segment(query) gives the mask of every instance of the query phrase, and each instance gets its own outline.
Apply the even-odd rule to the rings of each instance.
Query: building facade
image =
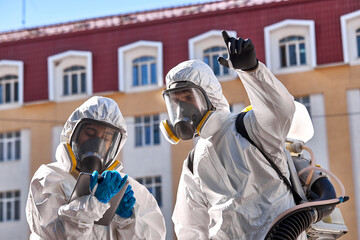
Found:
[[[317,163],[340,178],[351,200],[339,206],[349,231],[342,239],[359,239],[360,219],[360,148],[360,32],[360,2],[356,0],[287,0],[237,0],[224,1],[106,17],[16,31],[0,33],[0,234],[8,239],[27,239],[29,234],[25,214],[25,207],[30,179],[39,166],[54,161],[55,150],[59,142],[59,135],[66,120],[73,110],[91,96],[100,95],[112,98],[117,102],[126,119],[129,137],[120,155],[120,159],[124,164],[124,171],[147,187],[157,200],[164,214],[168,231],[166,239],[174,239],[171,217],[183,160],[194,145],[194,141],[185,141],[173,146],[166,142],[159,130],[159,122],[167,117],[165,105],[162,96],[165,75],[172,67],[188,59],[201,59],[210,65],[218,77],[233,112],[239,111],[249,103],[245,90],[235,73],[219,65],[216,60],[218,56],[226,56],[226,50],[221,34],[226,29],[231,36],[251,38],[255,45],[258,59],[266,64],[296,99],[306,105],[314,124],[315,136],[307,143],[314,151]]]

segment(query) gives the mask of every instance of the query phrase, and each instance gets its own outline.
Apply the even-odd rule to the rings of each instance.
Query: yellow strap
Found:
[[[114,168],[120,164],[121,163],[117,160],[115,160],[113,164],[112,164],[106,169],[110,171],[116,169]]]
[[[208,117],[212,112],[213,111],[208,111],[199,124],[196,130],[199,136],[200,134],[200,130],[202,127],[202,126],[205,122]]]
[[[72,167],[70,171],[71,172],[75,171],[75,170],[77,163],[77,162],[71,147],[69,144],[70,143],[66,143],[67,148],[70,156],[70,158],[72,162]]]
[[[171,130],[167,122],[167,120],[163,121],[163,126],[164,126],[166,131],[171,139],[175,141],[175,142],[179,142],[180,139],[175,136]]]
[[[241,111],[242,112],[247,112],[251,110],[252,110],[252,106],[250,105],[248,106]]]

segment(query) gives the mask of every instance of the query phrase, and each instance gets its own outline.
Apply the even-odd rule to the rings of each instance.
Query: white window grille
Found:
[[[156,63],[156,58],[151,56],[144,56],[134,59],[133,61],[133,65],[132,69],[133,73],[133,79],[132,86],[136,87],[137,86],[152,85],[156,85],[157,84]]]
[[[86,68],[83,66],[74,65],[63,70],[63,96],[67,96],[71,95],[82,94],[86,93]]]
[[[17,191],[12,191],[0,192],[0,222],[20,221],[20,191],[16,190]]]
[[[229,69],[219,64],[217,60],[218,57],[222,57],[226,59],[227,59],[228,55],[228,52],[226,48],[221,46],[213,46],[215,47],[211,47],[204,50],[203,55],[204,62],[208,64],[213,70],[215,75],[218,76],[222,76],[229,75]]]
[[[151,116],[147,116],[135,117],[135,147],[154,145],[159,145],[160,143],[160,139],[159,118],[159,114]]]
[[[306,53],[305,38],[301,36],[289,36],[284,38],[280,39],[279,43],[280,57],[280,66],[283,68],[295,66],[306,65]]]
[[[357,57],[360,58],[360,28],[356,30],[356,35],[357,49]]]
[[[20,160],[21,156],[21,136],[20,131],[15,131],[17,132],[0,133],[0,162],[11,161],[15,161]]]
[[[17,103],[19,100],[19,85],[18,76],[16,75],[6,75],[1,77],[0,78],[0,104],[2,104]]]

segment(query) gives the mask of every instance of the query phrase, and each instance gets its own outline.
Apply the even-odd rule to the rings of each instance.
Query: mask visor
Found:
[[[209,107],[203,92],[199,88],[185,87],[176,88],[167,90],[163,93],[168,112],[169,118],[170,123],[174,126],[178,121],[184,121],[190,124],[195,128],[199,124],[203,117],[208,111]]]
[[[110,124],[103,122],[91,119],[81,119],[77,125],[71,137],[71,147],[73,150],[77,161],[77,165],[80,171],[86,168],[89,172],[89,166],[85,167],[86,163],[89,159],[99,159],[95,162],[101,162],[96,164],[96,170],[100,172],[108,167],[112,162],[116,156],[122,138],[122,134],[120,129],[115,127]],[[101,167],[100,171],[99,170],[100,166]]]

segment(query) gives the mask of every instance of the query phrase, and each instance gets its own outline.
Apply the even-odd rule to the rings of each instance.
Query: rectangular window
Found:
[[[209,65],[210,65],[210,63],[209,56],[204,56],[204,62]]]
[[[4,144],[1,140],[2,140],[2,137],[0,137],[0,163],[1,162],[5,161],[4,160]]]
[[[301,43],[299,44],[300,58],[300,64],[302,65],[306,65],[306,54],[305,43]]]
[[[6,103],[10,103],[11,101],[11,85],[10,83],[6,83],[5,86],[5,101]]]
[[[6,220],[9,221],[11,220],[12,216],[12,209],[13,211],[12,206],[13,202],[11,200],[12,196],[12,192],[6,192]]]
[[[145,129],[145,145],[150,145],[151,143],[151,129],[150,120],[150,116],[146,116],[144,117]]]
[[[286,46],[280,46],[280,59],[281,67],[285,67],[287,66],[286,59]]]
[[[148,69],[147,65],[141,65],[141,81],[142,85],[147,85],[148,83]]]
[[[142,146],[142,132],[141,121],[141,117],[136,117],[135,120],[135,146]]]
[[[20,160],[21,156],[21,135],[19,130],[15,132],[1,133],[0,136],[0,162],[9,161],[13,161]]]
[[[154,197],[156,200],[160,208],[161,206],[162,208],[162,180],[161,176],[152,176],[150,177],[146,177],[136,178],[137,181],[141,184],[145,186]]]
[[[225,67],[221,67],[223,68],[223,73],[224,75],[228,75],[229,73],[229,68]],[[228,58],[228,54],[223,54],[223,58],[226,59]]]
[[[19,86],[18,77],[15,75],[7,75],[0,77],[0,104],[9,103],[9,104],[14,103],[19,101]]]
[[[63,96],[75,95],[80,94],[86,93],[87,85],[86,67],[78,65],[73,65],[63,70]]]
[[[135,146],[137,147],[145,145],[156,145],[160,144],[160,140],[159,121],[159,115],[155,115],[151,116],[135,117]]]
[[[77,74],[73,74],[71,75],[72,89],[72,94],[74,94],[78,93],[78,76]]]
[[[227,50],[225,47],[221,46],[215,46],[208,48],[203,51],[203,61],[211,67],[213,71],[216,76],[224,76],[229,74],[229,69],[220,65],[217,60],[219,56],[221,56],[227,59]]]
[[[154,124],[153,122],[154,133],[153,140],[155,145],[161,144],[160,143],[160,134],[159,121],[160,123],[159,119],[159,115],[155,115],[153,116]]]
[[[3,86],[4,85],[0,84],[0,104],[4,103],[3,102]]]
[[[151,65],[151,84],[157,84],[156,69],[156,65],[157,64],[153,63]]]
[[[11,221],[19,221],[20,219],[20,191],[8,191],[0,193],[0,222]]]
[[[357,37],[357,55],[360,59],[360,35],[358,36]]]
[[[18,102],[19,98],[19,84],[20,83],[16,82],[14,84],[14,101],[17,102]]]
[[[81,75],[81,93],[86,93],[86,73],[81,73],[80,77]]]
[[[290,66],[294,66],[297,65],[296,52],[296,45],[292,44],[290,45],[289,46],[289,54]]]
[[[214,55],[212,56],[213,66],[213,70],[215,75],[218,76],[220,75],[220,70],[218,60],[217,62],[218,55]]]
[[[137,86],[139,85],[138,76],[138,66],[136,65],[134,66],[133,67],[133,86]]]
[[[4,212],[3,201],[2,202],[3,195],[4,194],[0,193],[0,222],[3,222],[4,221],[3,216]]]
[[[64,75],[63,78],[63,95],[65,96],[69,95],[69,84],[68,75]]]

